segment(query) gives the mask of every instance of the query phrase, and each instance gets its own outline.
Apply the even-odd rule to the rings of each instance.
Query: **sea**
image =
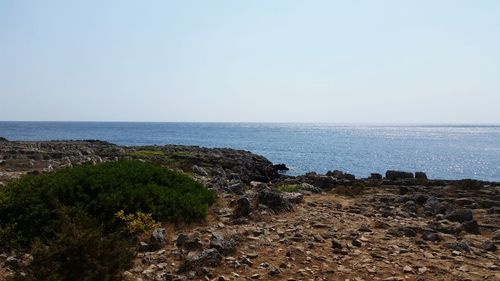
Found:
[[[330,170],[340,170],[354,174],[360,178],[375,172],[384,174],[386,170],[421,171],[426,172],[429,178],[440,179],[457,179],[468,178],[493,181],[500,181],[500,125],[433,125],[411,124],[400,125],[388,124],[322,124],[284,123],[169,123],[147,122],[0,122],[0,136],[12,140],[69,140],[98,139],[125,146],[177,144],[210,147],[222,147],[247,150],[264,156],[274,163],[285,163],[290,169],[287,174],[297,175],[312,171],[319,173],[324,173]]]

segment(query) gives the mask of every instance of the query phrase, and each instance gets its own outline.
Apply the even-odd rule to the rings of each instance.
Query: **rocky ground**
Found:
[[[133,267],[122,275],[125,280],[500,280],[500,259],[497,248],[500,244],[500,184],[468,180],[458,181],[428,180],[423,173],[388,172],[383,176],[375,173],[368,179],[357,179],[352,175],[336,171],[321,175],[311,173],[298,177],[285,176],[279,173],[286,166],[273,164],[264,158],[245,151],[178,146],[121,147],[101,141],[47,142],[12,142],[0,140],[0,182],[4,184],[24,174],[44,172],[90,161],[94,163],[121,158],[141,159],[183,171],[219,193],[218,203],[211,208],[208,219],[203,223],[187,225],[164,225],[165,230],[154,233],[154,239],[143,241]],[[23,261],[23,256],[0,255],[0,275],[15,271],[15,263]]]

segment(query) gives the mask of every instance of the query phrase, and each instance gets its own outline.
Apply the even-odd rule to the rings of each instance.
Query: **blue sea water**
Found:
[[[329,170],[337,169],[352,173],[359,177],[366,177],[372,172],[384,173],[388,169],[426,172],[430,178],[454,179],[469,178],[500,181],[500,125],[362,125],[316,124],[230,123],[145,123],[111,122],[0,122],[0,135],[12,140],[99,139],[122,145],[179,144],[213,147],[225,147],[248,150],[266,157],[275,163],[284,163],[291,168],[289,174],[296,175],[311,171],[323,173]]]

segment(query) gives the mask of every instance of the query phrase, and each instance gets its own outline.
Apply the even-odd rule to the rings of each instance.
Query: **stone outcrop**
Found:
[[[398,180],[413,179],[414,177],[413,173],[400,171],[388,170],[387,172],[386,170],[385,178],[389,180]]]
[[[186,225],[166,224],[156,230],[139,245],[140,251],[130,269],[123,273],[123,280],[384,280],[498,280],[498,246],[500,242],[500,184],[473,180],[455,181],[428,179],[424,173],[388,171],[383,180],[382,175],[374,173],[368,179],[358,179],[353,175],[336,170],[325,174],[311,173],[300,176],[280,174],[286,166],[274,165],[265,158],[246,151],[169,145],[163,146],[123,147],[104,142],[93,141],[15,142],[0,139],[0,182],[8,182],[24,174],[45,172],[87,162],[96,163],[123,158],[150,161],[185,173],[219,193],[218,203],[210,208],[207,220]],[[20,253],[0,253],[0,277],[20,270],[33,257]]]
[[[369,179],[380,180],[383,178],[381,174],[377,173],[371,173]]]
[[[424,172],[415,172],[415,179],[420,180],[426,180],[428,179],[427,176]]]
[[[285,199],[280,193],[272,191],[265,190],[258,192],[257,198],[257,202],[259,205],[263,205],[272,210],[276,212],[287,211],[288,211],[292,210],[292,206],[291,202]]]

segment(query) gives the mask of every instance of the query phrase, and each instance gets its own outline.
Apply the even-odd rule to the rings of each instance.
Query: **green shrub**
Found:
[[[10,280],[89,280],[118,280],[120,272],[129,266],[133,257],[133,246],[130,231],[131,226],[135,229],[148,229],[157,226],[156,221],[176,221],[189,222],[205,218],[208,207],[216,201],[215,193],[207,189],[187,176],[150,163],[123,160],[96,165],[84,165],[51,173],[25,177],[0,189],[0,247],[18,250],[30,250],[33,257],[31,264],[23,269],[24,275],[16,274]]]
[[[120,233],[111,233],[107,234],[89,217],[83,213],[69,215],[62,212],[61,217],[61,227],[53,240],[47,241],[38,240],[34,242],[31,252],[33,259],[32,263],[24,270],[25,276],[18,274],[12,277],[11,281],[23,281],[52,280],[56,281],[65,280],[69,281],[78,280],[98,281],[105,280],[120,280],[120,273],[129,267],[134,256],[133,248]]]
[[[214,192],[207,189],[187,176],[178,173],[152,164],[138,161],[129,161],[124,160],[96,165],[84,165],[46,174],[25,177],[4,187],[0,192],[0,244],[5,245],[12,245],[29,246],[35,238],[50,240],[55,238],[61,223],[57,212],[62,208],[81,211],[94,219],[104,227],[104,233],[110,233],[116,230],[124,222],[119,223],[115,218],[115,214],[122,210],[127,214],[141,212],[152,214],[153,219],[160,221],[180,221],[189,222],[202,219],[206,216],[208,206],[215,202],[216,196]]]
[[[280,185],[277,187],[277,191],[280,192],[298,192],[300,190],[300,186],[295,184],[286,184],[284,185]]]

